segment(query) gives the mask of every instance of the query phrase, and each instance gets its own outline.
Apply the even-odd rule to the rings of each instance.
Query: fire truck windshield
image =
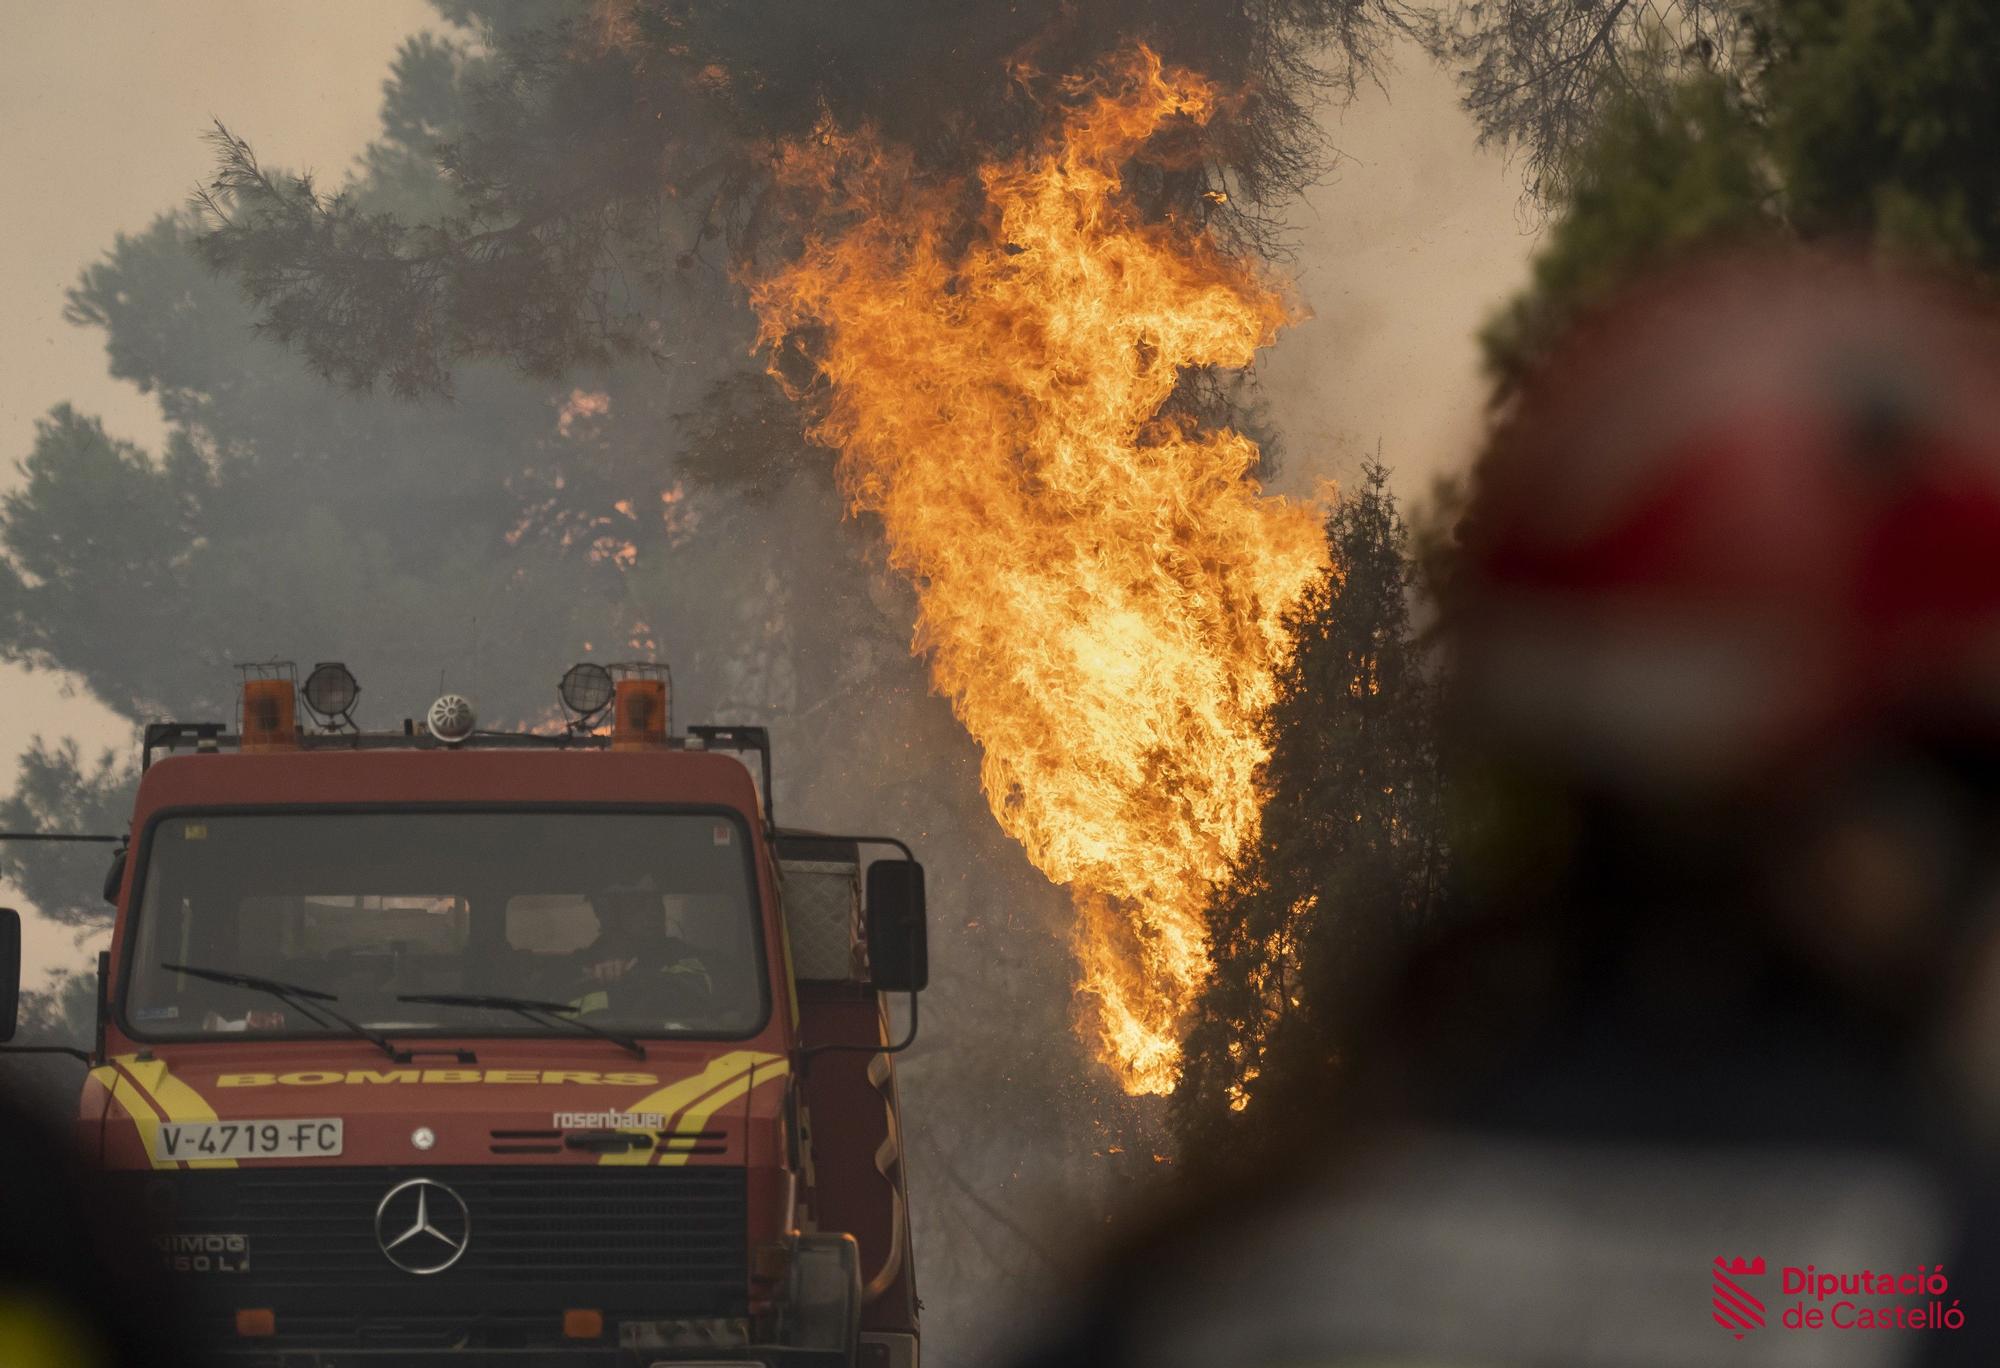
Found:
[[[566,1005],[578,1020],[617,1035],[730,1037],[751,1034],[766,1020],[767,998],[747,830],[731,814],[617,811],[427,810],[177,814],[153,824],[143,847],[140,893],[127,928],[128,964],[121,1020],[134,1037],[150,1040],[213,1038],[233,1033],[276,1037],[349,1034],[253,987],[219,980],[232,974],[297,985],[338,1000],[340,1013],[375,1032],[469,1035],[577,1035],[573,1025],[510,1016],[467,1003],[410,1001],[427,997],[512,997]],[[170,965],[215,970],[198,976]]]

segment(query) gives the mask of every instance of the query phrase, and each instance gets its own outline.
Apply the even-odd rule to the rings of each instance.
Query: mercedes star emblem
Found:
[[[414,1178],[392,1188],[379,1203],[375,1217],[375,1233],[380,1248],[391,1263],[412,1274],[425,1275],[439,1273],[456,1263],[469,1245],[470,1221],[465,1201],[451,1188],[428,1178]]]

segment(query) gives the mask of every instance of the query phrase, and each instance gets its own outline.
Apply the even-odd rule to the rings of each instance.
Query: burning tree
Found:
[[[982,782],[996,818],[1076,900],[1082,1007],[1088,1038],[1131,1091],[1163,1092],[1172,1086],[1181,1022],[1207,968],[1198,913],[1208,885],[1256,825],[1257,718],[1285,643],[1281,617],[1323,557],[1310,513],[1256,494],[1257,447],[1239,434],[1160,415],[1189,368],[1246,365],[1284,316],[1273,290],[1206,236],[1149,224],[1122,199],[1120,168],[1169,123],[1207,118],[1216,93],[1143,51],[1073,104],[1046,148],[979,168],[983,221],[966,233],[956,223],[966,187],[917,182],[905,157],[830,132],[782,153],[780,180],[819,201],[816,232],[796,259],[751,291],[775,369],[802,371],[801,397],[825,387],[813,437],[841,453],[839,476],[850,505],[880,517],[891,564],[918,585],[917,639],[936,681],[983,750]]]
[[[381,382],[402,393],[447,392],[460,360],[496,356],[545,379],[632,353],[668,357],[703,333],[689,328],[684,293],[763,250],[783,250],[796,221],[781,213],[774,148],[812,138],[820,128],[872,129],[922,176],[969,177],[981,163],[1014,157],[1043,142],[1066,89],[1142,44],[1228,93],[1211,118],[1176,128],[1172,155],[1135,160],[1125,192],[1146,218],[1207,225],[1237,247],[1268,252],[1283,242],[1277,212],[1333,160],[1316,106],[1376,71],[1384,35],[1413,25],[1419,9],[1400,0],[1258,0],[1222,7],[1199,0],[1028,0],[1003,7],[973,1],[885,0],[869,5],[599,0],[581,20],[554,4],[455,0],[447,12],[480,28],[493,55],[464,72],[469,118],[436,150],[454,193],[419,215],[385,212],[342,190],[324,195],[310,179],[266,173],[246,143],[222,132],[205,255],[243,280],[267,329],[330,378],[358,387]]]
[[[1284,646],[1281,616],[1324,557],[1305,519],[1255,497],[1260,454],[1234,430],[1230,386],[1286,313],[1255,267],[1281,247],[1274,211],[1329,164],[1315,104],[1375,70],[1384,34],[1410,31],[1468,62],[1471,96],[1518,68],[1522,93],[1491,116],[1511,129],[1528,107],[1589,98],[1550,125],[1571,131],[1605,84],[1579,77],[1645,29],[1622,3],[1542,24],[1527,5],[1452,13],[1386,0],[1262,0],[1239,6],[1038,0],[1004,11],[892,0],[871,9],[604,0],[585,19],[551,21],[539,6],[468,4],[492,50],[466,75],[467,121],[437,152],[456,193],[425,216],[396,215],[262,168],[246,143],[219,131],[220,173],[205,197],[208,259],[241,275],[267,330],[344,384],[441,393],[464,358],[499,357],[538,377],[642,354],[670,367],[731,324],[688,307],[688,294],[727,276],[749,285],[772,368],[802,403],[812,438],[837,450],[848,509],[879,518],[889,563],[918,585],[918,647],[983,750],[982,782],[995,815],[1042,869],[1075,891],[1082,1027],[1127,1089],[1158,1094],[1173,1087],[1181,1028],[1207,966],[1199,910],[1206,891],[1256,832],[1257,718]],[[1709,42],[1719,8],[1682,4],[1687,41]],[[729,410],[744,394],[734,376],[709,401]],[[766,481],[754,452],[734,478]]]
[[[1430,9],[1380,0],[843,5],[607,0],[581,18],[542,0],[442,0],[480,43],[414,42],[400,61],[382,140],[355,183],[332,191],[268,168],[226,134],[200,251],[249,287],[250,305],[189,267],[182,219],[120,247],[77,291],[76,317],[108,331],[118,372],[158,391],[180,436],[154,457],[57,413],[6,521],[8,652],[75,673],[126,714],[228,708],[214,687],[229,656],[370,640],[381,657],[355,663],[385,693],[421,691],[405,662],[436,659],[439,620],[464,625],[488,678],[549,678],[540,623],[567,622],[580,648],[664,650],[692,707],[776,724],[785,810],[924,828],[934,867],[962,873],[941,895],[940,1025],[908,1079],[951,1100],[913,1141],[969,1198],[924,1214],[971,1236],[957,1282],[972,1286],[1038,1240],[1031,1189],[1063,1189],[1037,1155],[1106,1148],[1102,1117],[1121,1115],[1063,1041],[1064,941],[1083,927],[1085,1018],[1134,1087],[1168,1087],[1184,1013],[1197,1023],[1181,1099],[1190,1136],[1289,1097],[1336,1055],[1344,939],[1421,916],[1426,861],[1421,681],[1407,653],[1394,515],[1378,482],[1340,508],[1329,553],[1305,514],[1260,499],[1237,373],[1286,314],[1259,263],[1282,250],[1275,211],[1330,158],[1313,105],[1378,69],[1381,38]],[[1968,151],[1992,110],[1953,56],[1992,50],[1980,7],[1786,3],[1746,49],[1724,43],[1725,5],[1681,5],[1683,45],[1648,40],[1644,5],[1464,6],[1431,38],[1464,63],[1487,130],[1555,159],[1638,92],[1579,172],[1542,281],[1556,308],[1629,243],[1775,215],[1768,170],[1779,167],[1792,220],[1820,231],[1860,224],[1991,265],[1991,175]],[[17,797],[33,821],[111,801],[119,777],[48,751]],[[346,387],[456,397],[455,409],[339,396],[244,336],[248,317]],[[1921,77],[1907,88],[1854,56],[1865,39]],[[1859,80],[1872,112],[1849,121],[1824,92]],[[1021,852],[1081,889],[1076,920]],[[939,1048],[1010,1024],[1009,1051]],[[542,701],[523,692],[490,704],[526,716]],[[113,525],[128,557],[90,557]],[[1202,995],[1204,940],[1224,970]],[[1288,603],[1302,650],[1284,665]],[[1841,180],[1841,147],[1872,172]],[[937,674],[909,658],[911,623]]]
[[[1286,315],[1255,263],[1278,245],[1273,211],[1328,163],[1315,103],[1372,70],[1381,36],[1413,15],[1391,0],[1262,0],[1245,6],[1031,3],[1006,10],[891,2],[869,12],[695,4],[599,4],[587,21],[531,27],[516,7],[467,7],[488,22],[492,65],[469,79],[470,120],[439,155],[459,193],[430,217],[396,216],[263,169],[244,143],[223,133],[204,252],[242,277],[268,329],[333,379],[415,393],[445,390],[462,358],[497,355],[538,376],[645,352],[664,365],[729,325],[693,327],[681,294],[726,272],[750,285],[765,347],[801,402],[814,440],[839,449],[841,493],[917,587],[918,647],[983,750],[982,781],[994,813],[1042,869],[1076,889],[1084,1029],[1128,1089],[1171,1088],[1181,1022],[1205,967],[1198,911],[1206,888],[1256,826],[1254,722],[1283,642],[1279,616],[1324,558],[1309,517],[1257,499],[1258,448],[1233,430],[1238,373]],[[739,379],[723,379],[709,402],[737,420],[747,412]],[[733,478],[759,487],[765,453],[752,451]]]
[[[577,419],[616,446],[631,437],[627,414],[657,414],[637,376],[703,376],[709,397],[671,408],[703,445],[681,469],[702,500],[696,546],[758,545],[761,580],[695,594],[642,548],[624,579],[638,597],[704,623],[754,611],[781,628],[742,633],[731,668],[785,747],[795,735],[820,762],[779,798],[804,823],[837,802],[844,823],[907,809],[935,867],[964,873],[939,899],[941,992],[931,1047],[906,1074],[929,1131],[912,1142],[950,1181],[930,1188],[924,1227],[956,1226],[939,1282],[990,1290],[995,1271],[1012,1284],[1055,1190],[1071,1209],[1104,1175],[1064,1178],[1062,1156],[1123,1151],[1142,1173],[1152,1152],[1114,1133],[1128,1119],[1066,1038],[1069,929],[1050,887],[985,815],[989,803],[1045,867],[1089,877],[1085,924],[1104,944],[1085,1005],[1094,1040],[1122,1013],[1137,1028],[1109,1051],[1129,1085],[1163,1091],[1200,968],[1200,898],[1255,823],[1256,712],[1265,700],[1284,602],[1317,573],[1325,554],[1310,517],[1257,499],[1260,452],[1238,432],[1243,389],[1232,377],[1284,316],[1255,259],[1278,244],[1272,214],[1329,156],[1312,104],[1367,71],[1393,5],[1359,0],[943,6],[909,0],[872,7],[604,4],[585,21],[546,23],[547,9],[473,2],[453,7],[484,24],[487,53],[455,68],[466,115],[435,150],[451,191],[407,212],[264,169],[244,142],[223,134],[204,254],[244,281],[265,330],[347,387],[464,395],[466,365],[486,359],[611,396],[611,412]],[[888,251],[890,280],[926,291],[896,319],[869,311],[858,290],[817,290],[802,273],[872,242]],[[933,377],[892,434],[864,435],[902,380],[924,385],[929,359],[882,346],[897,327],[945,348],[958,371]],[[776,409],[750,318],[706,307],[735,278],[760,287],[761,326],[802,404]],[[1087,319],[1092,290],[1128,272],[1126,303],[1151,279],[1156,317]],[[915,620],[954,704],[986,745],[982,756],[929,691],[907,648]],[[893,190],[926,241],[917,251],[852,215]],[[1040,521],[1044,531],[1013,549],[980,526],[987,506]],[[979,613],[1031,598],[1040,595],[999,643],[982,644]],[[1150,42],[1152,77],[1106,93],[1089,83],[1128,64]],[[1045,782],[1063,744],[1088,756],[1069,792]],[[831,456],[800,442],[803,427],[843,450],[837,495]],[[866,143],[897,186],[838,153]],[[932,449],[920,480],[895,478],[913,446]],[[1117,833],[1148,821],[1170,834],[1155,846]],[[1148,687],[1146,706],[1126,708],[1119,673]],[[979,1047],[995,1021],[1010,1023],[1008,1052]],[[571,503],[562,482],[543,476],[553,518]],[[884,561],[915,578],[915,594],[873,573]],[[1087,568],[1104,552],[1096,578],[1062,589],[1061,571]],[[954,547],[941,494],[973,537]],[[655,482],[676,443],[659,441]],[[1126,606],[1098,617],[1093,594]]]
[[[977,1198],[942,1180],[920,1193],[922,1232],[950,1231],[926,1257],[927,1296],[947,1310],[955,1297],[1005,1315],[995,1283],[1020,1291],[1054,1216],[1094,1202],[1097,1181],[1072,1157],[1102,1147],[1100,1109],[1067,1032],[1063,947],[1049,935],[1062,901],[988,818],[977,786],[979,755],[907,651],[911,598],[879,575],[869,519],[844,520],[826,452],[805,442],[799,411],[746,360],[753,330],[730,281],[698,272],[681,295],[677,327],[741,342],[698,349],[669,366],[582,368],[559,384],[531,380],[496,362],[457,362],[452,404],[342,393],[256,333],[237,282],[203,269],[183,216],[171,213],[91,266],[71,296],[74,321],[103,330],[116,374],[158,396],[172,436],[157,453],[114,440],[93,419],[57,408],[25,462],[26,480],[0,507],[0,647],[15,661],[66,672],[134,724],[159,717],[230,718],[233,659],[346,657],[364,684],[363,716],[387,725],[438,689],[440,667],[497,722],[537,722],[552,708],[554,679],[575,658],[658,653],[673,663],[677,716],[770,723],[782,758],[776,803],[789,822],[919,831],[934,872],[936,1023],[903,1078],[913,1094],[938,1098],[910,1139],[940,1175],[947,1163]],[[418,38],[405,47],[387,86],[383,134],[346,190],[357,211],[420,221],[450,202],[435,145],[464,126],[469,89],[485,58],[455,42]],[[11,829],[116,830],[131,810],[131,772],[54,742],[24,756],[8,819]],[[84,930],[103,923],[104,852],[13,845],[6,872],[44,910]],[[30,1007],[31,1032],[88,1031],[78,975]],[[1010,1023],[1010,1049],[985,1048],[993,1021]]]
[[[1285,619],[1294,647],[1275,673],[1275,699],[1260,721],[1260,738],[1269,755],[1257,778],[1264,797],[1261,831],[1239,854],[1204,911],[1214,970],[1200,996],[1172,1109],[1182,1151],[1195,1162],[1240,1161],[1320,1115],[1353,1043],[1352,1027],[1399,954],[1435,913],[1443,893],[1446,849],[1442,773],[1435,728],[1437,685],[1409,620],[1415,573],[1407,532],[1381,464],[1366,467],[1362,487],[1341,499],[1325,523],[1333,561]]]

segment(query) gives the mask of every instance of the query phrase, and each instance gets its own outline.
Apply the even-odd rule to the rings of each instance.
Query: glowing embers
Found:
[[[1165,1092],[1175,1081],[1181,1023],[1208,968],[1200,914],[1210,885],[1257,828],[1258,714],[1272,698],[1272,669],[1286,647],[1282,612],[1325,565],[1314,512],[1261,494],[1252,476],[1260,453],[1245,436],[1162,415],[1190,367],[1245,367],[1286,318],[1282,301],[1251,265],[1185,225],[1143,221],[1119,174],[1157,131],[1210,115],[1213,90],[1141,50],[1077,100],[1045,148],[979,170],[984,209],[967,237],[964,186],[921,180],[906,155],[832,128],[782,150],[778,175],[831,228],[809,237],[798,260],[752,286],[774,374],[824,387],[813,437],[840,450],[839,477],[852,507],[881,516],[891,564],[919,588],[916,646],[930,656],[934,680],[983,749],[982,782],[995,815],[1045,873],[1074,891],[1082,1030],[1131,1091]]]

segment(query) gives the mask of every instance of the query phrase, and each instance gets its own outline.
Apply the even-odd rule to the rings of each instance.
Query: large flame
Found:
[[[1159,417],[1185,367],[1245,367],[1287,318],[1283,301],[1253,267],[1186,226],[1142,222],[1121,181],[1120,168],[1170,121],[1208,119],[1214,90],[1142,51],[1074,99],[1042,151],[982,167],[977,190],[918,178],[908,158],[869,135],[828,129],[782,152],[780,178],[815,201],[819,226],[794,262],[752,285],[763,345],[796,383],[795,356],[809,358],[823,403],[813,438],[840,451],[839,475],[852,507],[880,515],[891,564],[918,587],[917,647],[983,752],[982,782],[995,815],[1045,873],[1074,892],[1081,1026],[1131,1092],[1166,1092],[1176,1079],[1181,1024],[1208,969],[1201,911],[1210,886],[1257,828],[1258,713],[1272,700],[1272,669],[1286,647],[1281,613],[1324,566],[1324,544],[1311,509],[1262,495],[1251,476],[1259,451],[1250,439]],[[982,205],[968,237],[966,205]]]

